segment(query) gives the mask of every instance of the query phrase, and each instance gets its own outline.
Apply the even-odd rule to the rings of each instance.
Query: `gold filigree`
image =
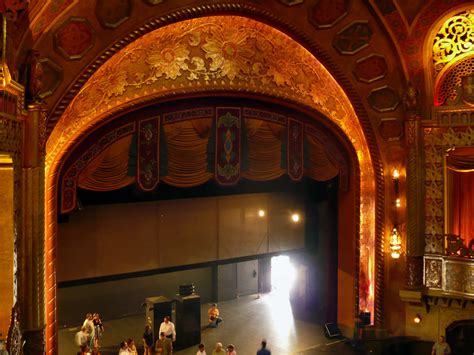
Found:
[[[452,62],[458,57],[464,55],[473,51],[474,47],[474,10],[468,10],[446,20],[436,35],[433,44],[433,62],[436,73],[440,72],[446,64]]]

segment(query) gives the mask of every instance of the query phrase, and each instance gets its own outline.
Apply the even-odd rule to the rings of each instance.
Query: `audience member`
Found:
[[[89,338],[90,334],[87,332],[87,328],[84,326],[83,326],[80,331],[75,334],[75,342],[78,347],[81,348],[84,346],[89,344]]]
[[[135,343],[133,339],[129,338],[127,341],[127,345],[129,349],[130,354],[133,355],[138,355],[137,349]]]
[[[229,344],[227,347],[227,355],[237,355],[236,351],[235,350],[235,346],[233,344]]]
[[[219,317],[219,310],[217,306],[217,304],[213,303],[209,309],[208,311],[208,315],[209,327],[217,327],[222,320],[223,319]]]
[[[100,352],[99,347],[94,347],[92,350],[92,355],[100,355]]]
[[[172,342],[170,338],[167,338],[165,333],[161,331],[159,338],[156,342],[155,347],[155,351],[157,354],[164,355],[171,355],[172,353]]]
[[[144,355],[152,355],[153,353],[153,343],[154,345],[153,333],[149,324],[145,325],[145,330],[143,335]]]
[[[159,333],[160,335],[163,331],[164,332],[166,337],[170,339],[172,339],[173,343],[176,339],[176,333],[174,324],[170,321],[170,317],[169,316],[165,316],[163,321],[160,326]]]
[[[93,319],[93,315],[90,313],[89,312],[86,316],[86,318],[83,323],[83,327],[86,327],[87,331],[88,332],[90,337],[89,340],[89,347],[92,348],[93,348],[93,344],[95,336],[95,332]]]
[[[266,348],[267,344],[266,340],[262,340],[261,344],[261,348],[258,352],[257,350],[257,355],[271,355],[271,351]]]
[[[205,345],[201,343],[202,344],[199,344],[197,353],[195,354],[198,355],[207,355],[205,349]]]
[[[451,350],[449,344],[445,341],[445,337],[444,336],[440,336],[438,341],[436,342],[435,343],[432,348],[432,355],[447,355],[451,354]]]
[[[120,345],[119,355],[131,355],[131,353],[128,347],[126,342],[122,342]]]
[[[99,341],[101,337],[104,330],[104,328],[102,322],[98,313],[94,313],[93,315],[94,335],[94,347],[99,347]]]
[[[225,353],[224,349],[221,347],[223,347],[222,343],[218,342],[215,347],[214,352],[213,350],[212,355],[224,355]]]

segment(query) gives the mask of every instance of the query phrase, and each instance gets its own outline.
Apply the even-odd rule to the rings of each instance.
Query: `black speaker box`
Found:
[[[176,341],[173,345],[174,350],[179,350],[200,344],[201,340],[201,309],[200,296],[196,294],[193,294],[189,296],[176,296],[174,299],[175,303],[176,329],[177,334]]]
[[[341,336],[341,332],[337,324],[335,323],[325,323],[324,328],[325,333],[326,337],[331,338],[337,337]]]
[[[157,339],[160,326],[165,316],[172,316],[172,301],[166,297],[162,296],[146,298],[145,302],[146,304],[146,322],[150,323],[155,339]]]

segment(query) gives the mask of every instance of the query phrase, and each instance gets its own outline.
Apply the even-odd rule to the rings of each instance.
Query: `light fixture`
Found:
[[[418,314],[417,313],[413,319],[413,322],[417,324],[421,323],[422,319],[422,317]]]
[[[401,206],[401,200],[400,198],[396,198],[395,203],[396,208],[400,208]]]
[[[394,227],[390,235],[390,249],[392,258],[397,259],[400,257],[402,249],[401,242],[401,238],[399,233],[396,227]]]
[[[258,211],[259,218],[260,217],[264,217],[265,215],[265,211],[261,209]]]
[[[400,173],[398,169],[394,169],[392,173],[392,177],[394,180],[398,180],[400,177]]]
[[[300,218],[299,214],[295,213],[293,213],[291,217],[292,221],[296,223],[299,222]]]

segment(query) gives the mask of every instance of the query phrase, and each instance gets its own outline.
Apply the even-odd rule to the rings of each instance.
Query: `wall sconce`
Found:
[[[417,324],[421,323],[422,319],[422,317],[418,314],[416,314],[413,320],[414,323]]]
[[[402,251],[401,241],[401,237],[396,227],[394,227],[390,235],[390,245],[391,257],[397,260],[400,256]]]

